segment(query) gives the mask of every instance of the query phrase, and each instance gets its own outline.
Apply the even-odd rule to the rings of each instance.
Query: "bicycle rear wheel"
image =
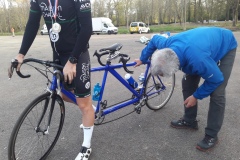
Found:
[[[11,134],[8,147],[8,156],[9,160],[39,160],[46,159],[56,143],[60,135],[64,121],[65,113],[65,109],[64,104],[62,99],[59,95],[55,94],[52,95],[48,92],[38,97],[28,105],[28,107],[23,111],[15,125]]]
[[[170,77],[169,78],[157,76],[152,76],[150,73],[147,78],[145,89],[145,93],[148,97],[146,103],[147,107],[152,110],[158,110],[164,107],[167,103],[171,97],[175,86],[175,74],[174,74]]]

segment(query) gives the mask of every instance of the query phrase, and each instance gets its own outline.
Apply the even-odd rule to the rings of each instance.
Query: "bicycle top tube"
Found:
[[[122,68],[123,66],[123,64],[121,63],[117,64],[109,65],[104,66],[94,67],[91,68],[91,72],[99,71],[106,70],[108,68],[113,69]],[[131,63],[127,63],[126,66],[129,67],[129,66],[133,66],[137,63],[135,62],[129,62]]]

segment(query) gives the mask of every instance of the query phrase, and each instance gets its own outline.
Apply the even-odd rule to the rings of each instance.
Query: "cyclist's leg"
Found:
[[[84,140],[83,138],[82,148],[76,159],[80,159],[80,157],[87,155],[89,158],[89,156],[91,152],[91,141],[94,124],[94,119],[95,115],[94,114],[94,110],[92,106],[91,92],[90,69],[90,60],[89,53],[87,50],[85,53],[81,54],[82,55],[78,58],[77,71],[76,76],[74,80],[75,84],[75,93],[78,106],[80,109],[82,113],[82,117]]]
[[[93,130],[94,122],[94,110],[92,106],[92,101],[90,95],[89,97],[83,98],[77,98],[77,102],[80,109],[82,113],[82,119],[84,135],[83,143],[82,145],[89,148],[91,145],[91,139]]]
[[[82,115],[83,130],[84,134],[82,147],[83,146],[87,148],[87,149],[90,148],[93,129],[94,123],[94,116],[95,118],[94,111],[92,106],[91,93],[90,72],[90,59],[88,50],[79,56],[77,65],[76,69],[77,71],[76,76],[74,79],[75,90],[74,91],[75,93],[78,106],[81,111]],[[55,53],[55,59],[57,57],[62,65],[65,65],[68,60],[69,56],[69,54],[62,54],[58,57]],[[63,94],[62,93],[62,97],[65,101],[69,102],[72,102],[68,97]]]

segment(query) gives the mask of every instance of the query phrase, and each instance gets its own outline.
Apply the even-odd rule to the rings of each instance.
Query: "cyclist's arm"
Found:
[[[26,25],[25,33],[24,34],[23,39],[19,53],[26,55],[36,36],[39,28],[41,16],[41,12],[40,7],[39,7],[37,2],[35,1],[31,1],[30,4],[30,11],[28,21]]]
[[[91,5],[90,0],[86,0],[84,1],[75,1],[75,5],[77,13],[77,22],[78,22],[80,27],[80,31],[79,31],[76,43],[72,53],[71,52],[71,56],[73,56],[76,58],[78,58],[80,54],[86,51],[87,46],[90,38],[92,34],[92,26],[91,9]],[[86,7],[81,7],[84,6]]]

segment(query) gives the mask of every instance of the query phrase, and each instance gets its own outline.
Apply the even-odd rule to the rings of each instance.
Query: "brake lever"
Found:
[[[12,59],[11,62],[11,64],[9,68],[8,69],[8,73],[9,81],[11,79],[15,68],[16,70],[18,65],[18,60],[16,59]]]
[[[124,58],[122,55],[119,61],[119,63],[122,62],[123,63],[123,67],[126,72],[132,74],[133,74],[133,71],[128,70],[126,66],[126,64],[130,59],[130,57]]]

